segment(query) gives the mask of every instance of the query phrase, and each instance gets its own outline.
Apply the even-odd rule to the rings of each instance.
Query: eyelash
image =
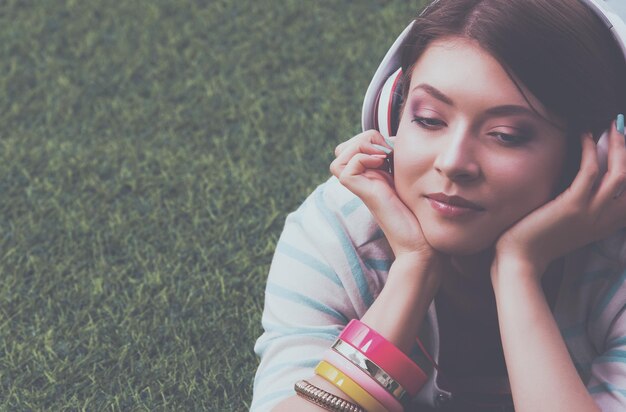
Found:
[[[444,122],[434,118],[421,117],[415,116],[412,121],[412,122],[417,124],[421,127],[428,129],[444,125],[445,124]],[[439,123],[438,125],[429,125],[424,123],[424,121],[435,121]]]
[[[518,146],[524,144],[527,140],[528,142],[528,137],[519,135],[513,135],[501,133],[489,133],[490,136],[504,136],[504,137],[509,139],[513,139],[513,141],[509,140],[508,141],[501,138],[498,139],[504,144],[510,146]]]
[[[503,133],[495,132],[487,134],[491,136],[498,137],[498,140],[503,144],[509,146],[517,146],[522,144],[529,140],[528,136],[520,135],[514,135]],[[414,116],[412,122],[415,123],[420,127],[429,130],[433,130],[446,124],[443,121],[433,118]],[[428,121],[438,123],[436,124],[427,124]],[[505,139],[513,139],[513,141],[507,140]]]

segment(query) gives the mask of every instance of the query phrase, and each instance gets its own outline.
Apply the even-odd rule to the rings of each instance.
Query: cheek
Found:
[[[396,189],[400,191],[411,186],[418,179],[423,176],[431,170],[433,166],[433,156],[429,152],[427,147],[421,147],[413,142],[409,142],[408,139],[403,139],[399,137],[396,141],[394,147],[394,180],[396,185]]]
[[[523,215],[544,204],[553,198],[555,190],[561,180],[562,168],[562,162],[537,157],[533,159],[510,160],[494,166],[490,171],[486,171],[487,182],[491,179],[495,203]]]
[[[432,141],[430,142],[420,136],[417,136],[413,133],[404,131],[405,127],[401,125],[394,143],[394,165],[401,171],[425,171],[432,165],[436,150],[435,146]]]

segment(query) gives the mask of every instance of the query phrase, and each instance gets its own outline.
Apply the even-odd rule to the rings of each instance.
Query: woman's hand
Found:
[[[386,159],[390,156],[393,148],[377,130],[368,130],[337,146],[335,150],[336,159],[330,164],[330,169],[343,185],[364,201],[385,234],[395,255],[396,260],[405,256],[429,261],[435,258],[437,253],[425,240],[419,222],[415,216],[398,197],[395,189],[392,175],[389,173]],[[375,145],[385,147],[390,154],[379,148]],[[393,138],[388,142],[393,144]]]
[[[336,159],[332,162],[330,169],[343,185],[364,201],[385,234],[395,256],[395,260],[391,266],[385,286],[361,319],[366,324],[371,327],[408,355],[415,343],[415,339],[430,305],[441,284],[442,275],[447,269],[447,258],[435,250],[426,242],[420,225],[416,217],[399,198],[395,190],[393,178],[389,172],[386,160],[390,155],[376,145],[392,150],[393,138],[387,143],[381,134],[374,130],[368,130],[337,146],[335,151]]]
[[[596,145],[590,132],[582,136],[582,154],[580,170],[569,188],[553,200],[532,212],[505,232],[497,241],[494,265],[504,260],[513,259],[518,263],[530,264],[536,276],[541,276],[551,261],[587,244],[601,239],[626,226],[626,196],[623,192],[626,187],[626,148],[623,134],[617,131],[614,124],[609,134],[608,169],[604,176],[599,176],[600,170],[599,163],[596,153]]]
[[[570,187],[556,198],[530,213],[501,235],[495,246],[495,257],[492,263],[491,280],[496,301],[499,329],[510,383],[516,409],[533,411],[542,408],[549,410],[599,410],[577,371],[549,304],[541,279],[551,261],[594,241],[604,238],[626,225],[626,194],[622,194],[626,178],[626,149],[623,135],[613,127],[609,134],[608,171],[601,175],[595,144],[590,133],[582,136],[582,155],[580,169]],[[560,394],[556,399],[552,394]]]

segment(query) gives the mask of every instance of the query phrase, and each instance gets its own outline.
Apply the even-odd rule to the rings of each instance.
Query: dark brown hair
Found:
[[[574,138],[587,131],[592,131],[597,138],[618,114],[626,112],[626,62],[619,46],[606,26],[595,13],[579,0],[441,0],[429,6],[417,19],[403,51],[402,68],[405,75],[402,95],[407,95],[412,69],[418,59],[431,42],[439,38],[450,36],[458,36],[474,40],[497,60],[510,75],[514,75],[552,113],[566,122],[568,137]],[[575,138],[570,145],[572,156],[568,156],[577,171],[580,152],[579,139]]]

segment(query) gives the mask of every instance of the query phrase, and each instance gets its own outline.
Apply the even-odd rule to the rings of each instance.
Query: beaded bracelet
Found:
[[[305,380],[301,380],[295,383],[294,388],[297,394],[301,397],[327,410],[335,412],[367,412],[366,410],[357,405],[323,390]]]

